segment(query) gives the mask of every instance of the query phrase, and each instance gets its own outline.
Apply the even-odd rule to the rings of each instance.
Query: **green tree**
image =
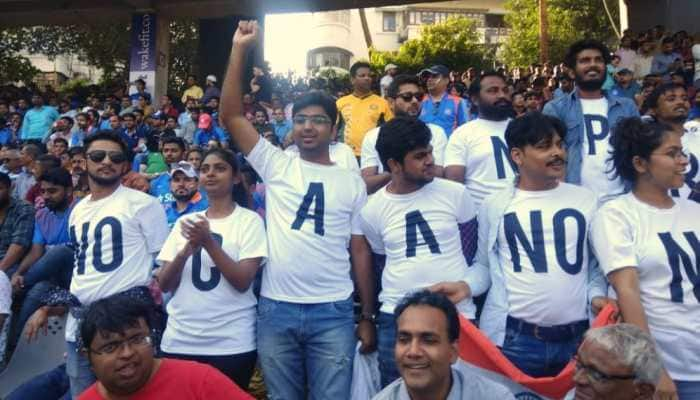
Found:
[[[616,0],[548,0],[548,19],[549,49],[551,61],[560,63],[570,44],[584,38],[593,38],[606,42],[611,42],[615,37],[615,32],[604,10],[603,1],[607,2],[614,20],[619,19],[619,8]],[[501,58],[510,66],[524,66],[538,62],[539,48],[539,33],[538,2],[534,0],[507,0],[504,6],[507,11],[505,20],[511,30],[510,34],[502,50]]]
[[[443,23],[424,26],[421,30],[420,38],[409,40],[403,43],[397,52],[388,52],[370,51],[371,57],[370,62],[375,69],[382,70],[383,66],[389,63],[397,64],[404,72],[416,72],[428,65],[441,64],[454,69],[464,69],[468,67],[487,68],[493,64],[493,48],[480,43],[480,38],[476,28],[476,21],[466,17],[451,17]]]

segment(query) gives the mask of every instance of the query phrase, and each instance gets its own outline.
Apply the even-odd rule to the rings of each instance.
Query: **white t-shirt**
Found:
[[[692,46],[691,50],[694,61],[695,66],[694,69],[694,81],[700,80],[700,43],[699,43]]]
[[[394,77],[388,74],[383,76],[380,80],[380,88],[381,96],[384,97],[386,96],[386,91],[393,81]]]
[[[69,229],[71,240],[77,247],[73,275],[69,291],[84,305],[137,286],[146,285],[150,282],[155,253],[160,250],[168,234],[168,225],[164,210],[156,198],[144,193],[120,185],[111,196],[95,201],[92,200],[90,195],[76,204],[69,218]],[[66,329],[66,339],[73,342],[76,325],[75,319],[69,313]]]
[[[263,271],[261,295],[274,300],[306,304],[338,301],[347,299],[353,291],[353,283],[350,277],[349,242],[352,235],[361,235],[359,214],[366,201],[366,185],[358,174],[335,165],[328,166],[305,161],[298,157],[291,157],[265,140],[259,140],[246,159],[261,177],[266,186],[266,220],[269,251],[269,260]]]
[[[358,173],[359,175],[360,169],[357,160],[352,149],[347,144],[340,142],[336,142],[329,145],[329,156],[332,162],[336,163],[339,167],[345,168]],[[299,158],[299,152],[298,148],[294,143],[285,149],[285,153]]]
[[[689,164],[685,178],[686,184],[677,190],[671,190],[672,197],[677,197],[688,198],[693,188],[700,190],[700,162],[700,121],[693,120],[684,123],[684,134],[682,140],[683,149],[689,157]]]
[[[400,195],[388,192],[386,186],[370,197],[361,214],[362,229],[374,252],[386,255],[386,263],[382,275],[382,290],[379,296],[382,312],[393,313],[398,302],[409,292],[422,289],[439,282],[450,281],[460,281],[465,278],[468,266],[462,251],[461,239],[458,225],[472,220],[476,214],[472,200],[464,186],[444,179],[437,178],[413,193]],[[473,319],[475,315],[475,307],[470,297],[457,304],[457,308],[465,317]]]
[[[361,150],[361,169],[373,167],[377,167],[377,174],[384,172],[380,157],[376,149],[376,144],[380,128],[378,127],[367,132],[363,140]],[[444,131],[440,126],[433,124],[427,124],[431,132],[432,137],[430,143],[433,148],[434,165],[440,166],[444,166],[444,154],[447,143],[447,137]]]
[[[486,197],[511,185],[515,176],[515,167],[510,158],[510,154],[505,141],[505,130],[510,120],[498,121],[492,121],[478,118],[457,128],[450,137],[445,153],[445,166],[456,165],[465,167],[465,175],[464,182],[472,197],[477,208]]]
[[[161,346],[163,350],[170,353],[204,355],[228,355],[245,353],[256,349],[255,330],[255,310],[257,302],[251,286],[243,294],[229,283],[216,266],[206,250],[201,250],[198,254],[191,256],[185,263],[179,284],[167,306],[168,319]],[[257,213],[236,205],[232,214],[224,218],[208,219],[211,231],[228,256],[236,262],[247,259],[267,257],[267,244],[263,222]],[[171,262],[187,243],[182,234],[182,219],[194,220],[199,216],[206,217],[206,210],[180,218],[173,228],[157,258],[159,262]]]
[[[613,168],[609,160],[611,148],[609,142],[611,127],[607,119],[608,101],[604,96],[599,99],[580,99],[584,118],[583,124],[584,132],[584,138],[582,150],[581,185],[595,192],[599,197],[621,193],[623,189],[620,179],[611,180],[612,174],[608,172]]]
[[[11,284],[9,279],[5,273],[0,272],[0,315],[9,315],[11,307],[12,301],[12,289]],[[2,325],[0,325],[0,332],[2,332]]]
[[[588,228],[597,206],[597,198],[590,190],[569,183],[560,183],[555,189],[543,191],[529,191],[517,190],[504,216],[498,232],[498,254],[504,274],[509,307],[509,315],[540,326],[560,325],[587,319],[587,292],[589,255],[587,236]]]
[[[700,381],[700,343],[698,337],[700,330],[700,295],[697,290],[700,253],[700,204],[683,198],[675,200],[675,205],[670,209],[658,209],[640,201],[631,192],[604,204],[595,217],[591,229],[591,237],[593,248],[603,270],[607,274],[625,267],[635,267],[639,275],[640,295],[651,333],[657,344],[666,367],[673,380]]]

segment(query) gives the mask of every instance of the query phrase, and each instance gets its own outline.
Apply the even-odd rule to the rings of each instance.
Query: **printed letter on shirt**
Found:
[[[588,139],[589,147],[588,155],[595,155],[596,153],[595,142],[605,140],[608,136],[609,130],[608,119],[600,115],[591,115],[585,114],[584,118],[586,126],[586,135],[588,135]],[[594,122],[599,128],[598,130],[594,129]]]
[[[432,254],[439,254],[441,253],[439,245],[437,242],[434,234],[427,222],[423,217],[419,210],[406,213],[405,219],[406,223],[406,256],[407,258],[416,256],[416,252],[418,244],[417,237],[417,232],[419,229],[425,243],[420,243],[420,245],[428,245],[429,249]]]
[[[292,229],[296,230],[300,230],[306,219],[309,218],[313,219],[314,223],[314,231],[317,235],[324,236],[324,190],[323,183],[316,183],[310,183],[308,191],[304,197],[301,205],[297,212],[296,218],[292,225]],[[314,205],[314,214],[309,213],[312,202]]]
[[[700,243],[694,232],[684,232],[683,235],[693,250],[694,254],[694,258],[690,257],[673,238],[669,232],[658,234],[660,239],[663,244],[667,254],[672,273],[672,277],[670,287],[672,302],[679,303],[684,303],[682,283],[683,279],[679,261],[683,263],[683,267],[693,287],[693,290],[696,300],[700,302],[700,274],[698,270],[698,260],[700,260]]]

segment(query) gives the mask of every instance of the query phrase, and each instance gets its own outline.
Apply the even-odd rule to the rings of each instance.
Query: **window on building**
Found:
[[[338,67],[349,70],[352,53],[344,49],[333,47],[325,47],[312,50],[308,53],[307,62],[307,68],[312,69],[319,67]]]
[[[420,23],[419,20],[419,13],[415,11],[411,11],[410,13],[409,11],[409,25],[416,25]]]
[[[435,21],[435,13],[433,12],[421,12],[420,15],[420,22],[423,24],[433,24]]]
[[[396,30],[396,12],[383,12],[383,31],[386,32],[395,32]]]

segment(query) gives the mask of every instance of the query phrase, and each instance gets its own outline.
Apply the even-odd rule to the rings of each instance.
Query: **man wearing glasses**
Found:
[[[196,362],[154,357],[155,351],[151,337],[154,319],[150,307],[123,294],[117,294],[93,303],[88,309],[81,325],[81,334],[84,345],[81,351],[89,361],[97,381],[80,396],[80,400],[96,400],[122,398],[139,399],[187,399],[198,400],[219,399],[248,400],[252,398],[216,369],[207,365]]]
[[[165,212],[156,198],[121,185],[121,177],[129,168],[126,144],[116,132],[100,131],[88,137],[85,141],[90,194],[75,206],[69,218],[69,233],[75,249],[74,268],[69,294],[54,296],[32,316],[35,325],[44,325],[49,314],[56,310],[49,306],[68,305],[70,310],[66,326],[67,353],[66,368],[70,381],[72,398],[76,399],[95,379],[85,355],[78,352],[77,336],[78,322],[76,318],[84,307],[113,294],[142,288],[148,293],[145,286],[149,284],[155,255],[160,249],[168,234]]]
[[[448,68],[442,65],[435,65],[420,72],[419,76],[426,81],[429,96],[422,103],[422,107],[420,118],[423,122],[439,125],[449,137],[456,128],[466,123],[469,119],[468,107],[464,99],[449,95],[447,89],[450,82]]]
[[[655,389],[661,375],[662,365],[654,344],[650,336],[634,325],[625,323],[622,323],[589,330],[584,336],[584,340],[575,357],[576,371],[574,378],[576,385],[575,400],[603,400],[607,399],[626,400],[649,400],[654,397]]]
[[[246,54],[258,41],[258,27],[256,21],[241,21],[233,38],[232,54],[221,97],[221,118],[236,144],[266,185],[266,217],[269,258],[263,272],[261,295],[258,306],[257,333],[259,355],[270,399],[297,400],[307,398],[340,400],[349,398],[353,358],[358,337],[362,344],[360,352],[373,351],[375,340],[373,286],[369,247],[359,226],[359,213],[366,200],[365,185],[359,175],[334,163],[329,154],[337,112],[334,100],[321,93],[312,92],[295,100],[293,110],[293,136],[300,157],[292,157],[262,138],[245,116],[241,80],[244,70]],[[360,298],[362,311],[356,335],[354,331],[351,269]]]
[[[409,75],[398,75],[387,88],[386,93],[390,107],[395,116],[418,118],[421,102],[424,96],[420,89],[419,81],[417,77]],[[380,128],[378,127],[368,131],[362,143],[361,162],[361,173],[366,184],[368,193],[372,194],[389,182],[391,178],[390,172],[383,169],[376,147],[376,143]],[[443,172],[442,167],[444,163],[444,152],[447,142],[445,131],[439,126],[434,124],[426,124],[431,131],[431,139],[432,153],[434,160],[434,176],[442,178]]]

